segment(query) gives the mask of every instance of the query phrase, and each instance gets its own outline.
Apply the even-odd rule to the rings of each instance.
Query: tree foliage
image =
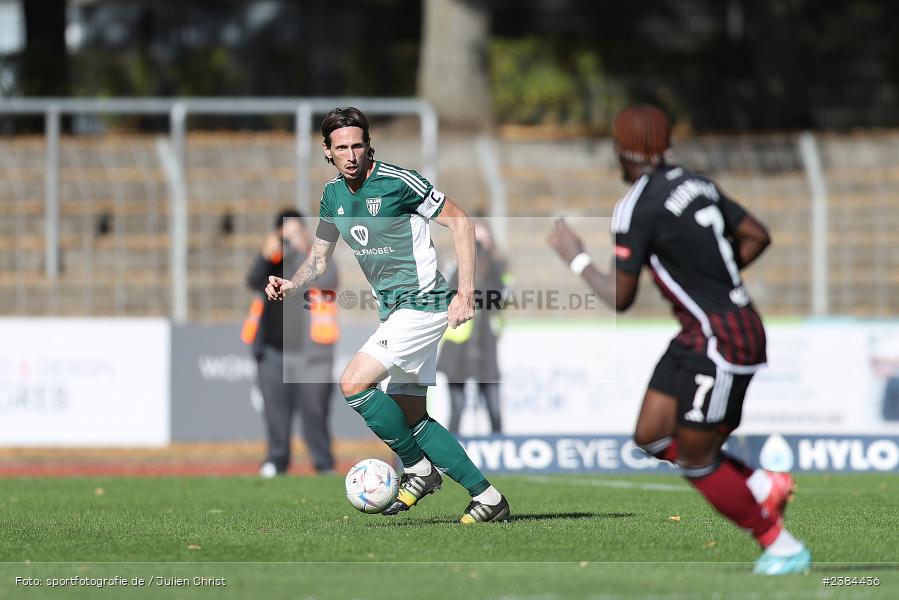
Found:
[[[533,36],[515,39],[494,38],[490,46],[491,90],[497,121],[502,123],[574,125],[596,130],[607,129],[614,114],[627,103],[625,91],[605,73],[598,52],[580,47],[568,48],[549,39]]]

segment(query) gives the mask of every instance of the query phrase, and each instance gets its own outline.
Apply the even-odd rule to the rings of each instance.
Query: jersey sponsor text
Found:
[[[354,254],[357,256],[364,256],[377,255],[390,254],[395,252],[392,246],[385,246],[383,247],[375,248],[371,248],[353,249]]]

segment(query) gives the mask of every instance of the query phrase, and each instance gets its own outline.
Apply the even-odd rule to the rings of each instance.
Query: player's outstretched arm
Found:
[[[473,301],[474,291],[475,253],[475,244],[474,225],[465,212],[447,196],[440,214],[435,218],[435,222],[450,229],[452,234],[458,269],[458,289],[448,308],[448,320],[450,328],[454,328],[474,317],[474,306]]]
[[[558,218],[547,240],[550,245],[575,274],[583,276],[591,288],[605,303],[619,311],[625,311],[632,305],[635,298],[638,286],[638,276],[616,268],[614,275],[600,271],[594,264],[585,250],[581,239],[568,225],[563,218]]]
[[[737,227],[733,235],[736,254],[738,258],[740,268],[743,269],[756,260],[771,243],[771,238],[765,226],[751,214],[746,214]]]
[[[311,250],[308,256],[289,280],[275,276],[270,276],[269,281],[265,289],[265,293],[270,300],[282,300],[294,294],[302,287],[314,281],[324,273],[327,269],[334,251],[335,243],[316,237],[313,242]]]

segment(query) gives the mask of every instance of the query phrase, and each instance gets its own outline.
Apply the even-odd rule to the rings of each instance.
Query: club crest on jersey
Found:
[[[367,246],[369,238],[368,228],[364,226],[355,226],[351,228],[350,232],[353,238],[363,246]]]
[[[366,205],[369,213],[373,216],[377,215],[381,207],[382,201],[381,197],[377,197],[373,198],[366,198]]]

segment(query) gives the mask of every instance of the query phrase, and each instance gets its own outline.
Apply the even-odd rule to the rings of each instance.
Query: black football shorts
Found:
[[[697,429],[731,431],[737,428],[741,421],[743,401],[749,384],[752,378],[752,374],[742,375],[723,371],[707,356],[687,349],[675,343],[671,343],[657,365],[649,383],[649,388],[672,396],[677,399],[679,425]]]

